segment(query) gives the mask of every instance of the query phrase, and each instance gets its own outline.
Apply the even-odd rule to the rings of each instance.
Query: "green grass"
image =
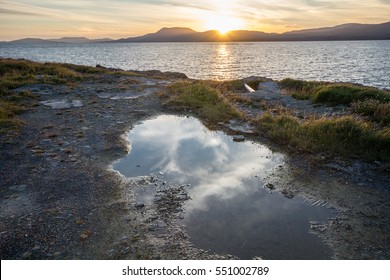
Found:
[[[372,120],[385,126],[390,124],[390,102],[386,103],[381,103],[381,102],[377,100],[373,100],[369,99],[371,100],[359,101],[355,102],[351,104],[352,111],[355,113],[360,114],[364,116],[367,116]]]
[[[259,118],[258,123],[258,132],[269,137],[272,140],[279,144],[286,145],[309,152],[325,151],[336,154],[340,154],[344,156],[352,156],[365,158],[371,160],[380,160],[390,162],[390,128],[377,129],[372,123],[349,116],[330,118],[313,119],[301,121],[294,117],[289,115],[278,115],[274,116],[268,113]]]
[[[169,94],[164,97],[168,98],[166,104],[180,110],[190,110],[209,123],[215,123],[228,120],[228,119],[241,117],[241,115],[228,101],[223,95],[218,88],[218,82],[202,81],[185,81],[181,82],[177,82],[168,87]]]
[[[14,118],[16,115],[21,113],[25,110],[24,106],[18,105],[8,101],[0,99],[0,126],[12,126],[16,125],[16,126],[20,124],[20,121]]]
[[[225,81],[221,82],[215,81],[209,81],[210,84],[219,89],[221,93],[228,93],[235,92],[239,92],[244,90],[244,84],[243,80],[239,79],[237,80]]]
[[[369,100],[376,100],[382,103],[390,102],[390,91],[382,90],[376,88],[344,83],[331,83],[325,82],[305,81],[290,79],[285,79],[280,81],[279,80],[279,85],[283,88],[289,91],[294,98],[310,100],[314,103],[321,103],[334,106],[337,105],[349,105],[354,102]]]
[[[13,93],[13,90],[26,85],[39,83],[48,84],[65,84],[71,88],[79,82],[85,79],[93,79],[97,78],[102,74],[108,75],[135,76],[143,76],[141,74],[128,71],[112,70],[101,67],[92,67],[72,64],[50,63],[41,63],[20,59],[0,59],[0,125],[5,126],[10,126],[22,123],[15,116],[27,109],[35,102],[29,102],[37,98],[30,93],[26,92]],[[127,82],[137,83],[138,81],[128,79]]]
[[[8,59],[0,59],[0,125],[3,127],[12,127],[20,125],[22,123],[15,117],[19,114],[23,112],[36,103],[36,97],[29,92],[20,92],[16,93],[11,90],[30,84],[42,83],[47,84],[73,84],[85,78],[98,73],[105,73],[107,70],[91,67],[74,65],[70,64],[48,63],[39,63],[26,60]],[[4,132],[3,128],[1,131]]]
[[[55,63],[46,63],[44,64],[25,60],[5,59],[0,59],[0,95],[4,96],[9,94],[11,90],[29,84],[39,83],[54,84],[65,84],[69,82],[79,81],[83,78],[83,74],[75,70],[76,66],[68,65],[63,65]]]

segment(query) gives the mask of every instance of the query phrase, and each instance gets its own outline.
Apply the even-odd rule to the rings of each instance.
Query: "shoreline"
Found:
[[[159,69],[163,71],[174,71],[184,73],[195,79],[202,79],[223,80],[240,79],[254,75],[259,75],[278,80],[288,77],[298,79],[336,82],[341,81],[357,83],[384,89],[390,89],[390,85],[385,73],[378,70],[387,68],[383,60],[390,41],[361,41],[357,42],[299,43],[269,45],[265,44],[239,43],[232,45],[221,43],[216,44],[206,43],[193,43],[195,48],[185,48],[185,45],[172,44],[127,45],[99,45],[98,53],[108,53],[108,57],[104,56],[96,61],[94,53],[98,50],[92,45],[54,47],[34,46],[30,55],[25,52],[26,48],[15,46],[10,47],[4,46],[0,51],[0,56],[31,59],[43,62],[64,62],[63,52],[68,54],[66,59],[69,63],[80,64],[93,67],[98,63],[108,67],[112,67],[130,70],[138,70]],[[124,61],[120,56],[122,52],[128,53],[128,59]],[[159,52],[160,56],[156,57],[152,54]],[[229,60],[223,57],[228,54]],[[326,55],[332,53],[332,58]],[[336,48],[340,52],[333,52]],[[309,56],[304,53],[313,54]],[[358,52],[364,49],[363,53]]]
[[[64,78],[46,74],[46,83],[30,82],[14,90],[28,109],[18,116],[24,124],[17,124],[17,132],[11,130],[0,135],[1,157],[0,177],[2,182],[1,195],[1,259],[231,259],[235,256],[214,254],[192,247],[187,235],[176,223],[173,217],[165,217],[168,235],[163,238],[148,230],[150,223],[149,215],[158,207],[152,204],[141,210],[136,207],[133,188],[141,182],[134,180],[125,180],[112,171],[108,170],[110,164],[126,154],[127,150],[122,135],[139,122],[158,115],[169,113],[198,115],[197,111],[169,103],[167,97],[170,87],[176,82],[194,82],[180,74],[171,73],[165,74],[159,71],[139,72],[113,71],[103,68],[81,67],[83,72],[61,72]],[[267,179],[275,186],[275,191],[301,197],[313,202],[322,199],[339,211],[338,217],[324,225],[315,225],[312,229],[334,249],[336,259],[390,259],[390,246],[386,235],[390,226],[389,178],[385,163],[363,161],[359,159],[339,157],[327,152],[305,153],[290,147],[278,144],[258,133],[248,133],[245,123],[246,117],[237,122],[223,121],[209,122],[209,126],[233,134],[241,134],[247,139],[263,143],[286,155],[288,163],[283,170]],[[240,101],[237,95],[232,105],[249,115],[260,108]],[[19,92],[30,92],[33,98],[23,99]],[[281,99],[270,94],[268,102]],[[247,97],[244,91],[237,90],[241,98]]]

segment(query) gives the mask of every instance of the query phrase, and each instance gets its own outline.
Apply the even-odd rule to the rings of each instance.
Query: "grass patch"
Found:
[[[197,114],[201,118],[211,123],[215,123],[228,120],[228,119],[241,117],[241,114],[231,105],[218,88],[219,82],[201,81],[184,81],[182,82],[177,82],[169,86],[169,94],[165,96],[168,97],[167,104],[173,106],[177,109],[191,110]]]
[[[359,101],[355,102],[351,104],[352,111],[355,113],[370,117],[373,121],[380,123],[382,125],[389,125],[390,123],[390,103],[382,103],[380,102],[381,101],[369,99],[371,100]]]
[[[294,117],[289,115],[278,115],[274,116],[268,112],[258,120],[258,132],[265,134],[272,140],[280,144],[287,145],[310,152],[314,152],[324,150],[333,153],[349,156],[361,157],[371,160],[380,160],[390,162],[390,129],[386,128],[381,130],[376,129],[372,123],[349,116],[334,118],[313,119],[301,121]]]
[[[294,98],[310,100],[314,103],[321,103],[334,106],[337,105],[349,105],[354,102],[369,100],[376,100],[382,103],[390,102],[390,91],[382,90],[376,88],[357,85],[344,83],[331,83],[325,82],[305,81],[290,79],[285,79],[280,81],[279,80],[279,85],[283,88],[289,91]]]
[[[17,119],[13,118],[17,115],[25,111],[25,107],[20,105],[15,104],[12,102],[7,101],[2,99],[0,99],[0,126],[3,127],[14,126],[18,126],[21,122]]]
[[[235,80],[219,82],[215,81],[209,81],[210,83],[214,83],[214,87],[215,86],[223,93],[235,92],[244,90],[244,84],[243,80],[239,79],[240,80]]]
[[[12,90],[26,85],[39,83],[48,84],[65,84],[72,88],[80,81],[86,79],[93,79],[98,77],[102,74],[111,75],[134,76],[141,76],[141,74],[127,71],[112,70],[101,67],[92,67],[72,64],[50,63],[41,63],[20,59],[0,59],[0,125],[7,125],[18,124],[21,122],[16,119],[16,115],[26,110],[32,105],[36,103],[30,102],[37,98],[28,92],[22,92],[16,93]],[[132,81],[135,83],[138,81]]]
[[[324,103],[332,105],[349,105],[353,102],[369,100],[375,100],[381,102],[390,102],[390,96],[389,92],[382,90],[374,88],[362,86],[353,85],[335,84],[331,84],[317,88],[314,93],[313,101],[316,103]]]
[[[85,73],[96,73],[95,68],[68,64],[50,63],[39,63],[26,60],[8,59],[0,59],[0,125],[3,127],[11,127],[22,123],[15,117],[19,114],[23,112],[36,103],[36,97],[27,91],[15,93],[13,90],[25,85],[38,83],[53,84],[65,84],[77,82],[81,80],[85,77]],[[3,128],[1,131],[4,132]]]
[[[257,90],[258,88],[259,83],[263,82],[264,80],[259,79],[247,80],[241,79],[237,79],[235,80],[218,82],[216,81],[210,81],[208,82],[216,84],[217,88],[223,93],[245,92],[246,90],[244,86],[244,83],[248,84],[253,89]]]
[[[7,59],[0,59],[0,93],[2,97],[9,94],[11,90],[29,84],[39,83],[54,84],[63,84],[74,81],[78,81],[82,79],[83,75],[75,70],[76,66],[73,66],[65,64],[63,65],[55,63],[46,63],[44,64],[25,60]]]

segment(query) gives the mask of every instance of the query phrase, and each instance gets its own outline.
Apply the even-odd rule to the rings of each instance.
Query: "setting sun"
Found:
[[[221,34],[225,34],[230,31],[232,30],[236,30],[242,28],[244,25],[243,21],[237,18],[230,17],[226,16],[212,16],[206,21],[205,25],[206,29],[211,30],[216,30],[220,32]]]

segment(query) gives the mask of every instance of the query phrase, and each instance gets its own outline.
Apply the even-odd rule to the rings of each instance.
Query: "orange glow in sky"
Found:
[[[346,23],[381,23],[389,21],[390,9],[390,1],[386,0],[290,0],[217,0],[213,1],[205,0],[190,1],[184,0],[50,0],[0,0],[0,40],[13,40],[27,37],[56,38],[67,36],[83,36],[91,38],[124,38],[138,36],[154,32],[164,27],[189,27],[196,31],[219,30],[222,34],[228,31],[240,29],[280,33],[292,30],[333,26]]]
[[[238,30],[244,28],[245,26],[244,22],[241,19],[227,16],[220,16],[216,15],[218,16],[210,16],[210,18],[206,20],[204,25],[207,30],[216,30],[220,32],[221,34],[225,34],[229,31],[234,30]]]

